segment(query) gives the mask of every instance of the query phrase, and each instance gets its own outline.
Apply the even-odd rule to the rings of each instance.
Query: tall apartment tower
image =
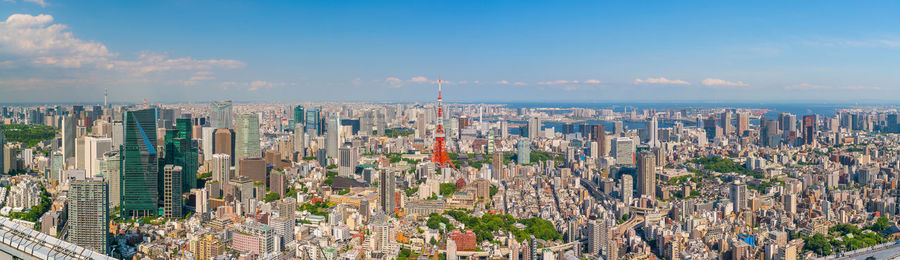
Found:
[[[121,148],[120,155],[122,162],[121,174],[122,180],[122,190],[128,192],[122,192],[121,215],[127,218],[157,215],[157,200],[159,196],[157,187],[158,183],[158,153],[155,145],[157,141],[157,112],[155,108],[132,111],[125,111],[123,119],[124,125],[124,143]]]
[[[394,212],[395,204],[394,206],[395,198],[395,194],[394,190],[395,182],[394,172],[390,171],[382,171],[380,178],[379,194],[379,198],[382,210],[387,215],[391,216]]]
[[[231,157],[226,154],[213,154],[211,161],[211,166],[212,178],[222,184],[227,183],[231,180]]]
[[[596,124],[598,125],[593,125],[592,129],[592,133],[591,133],[593,141],[598,144],[598,150],[599,156],[591,154],[596,157],[602,157],[607,155],[605,151],[608,151],[607,147],[605,126],[601,124]]]
[[[340,130],[341,126],[340,119],[339,115],[335,114],[331,114],[327,123],[326,140],[325,139],[326,147],[326,152],[327,156],[336,159],[338,156],[338,150],[340,139]]]
[[[749,113],[743,112],[737,114],[737,135],[741,137],[744,133],[744,132],[749,130]]]
[[[75,244],[91,250],[106,254],[108,253],[107,240],[107,229],[109,201],[106,182],[102,177],[86,178],[83,176],[75,176],[70,180],[70,184],[68,212],[68,218],[69,232],[68,241]]]
[[[740,180],[736,180],[735,182],[730,185],[730,196],[733,203],[733,208],[735,212],[739,212],[748,207],[748,201],[747,194],[748,196],[747,188],[746,184],[742,183]]]
[[[640,196],[645,196],[649,198],[655,198],[656,173],[655,168],[656,159],[654,154],[648,151],[642,151],[637,155],[637,164],[636,162],[638,178],[638,192]]]
[[[623,203],[629,206],[633,196],[633,187],[634,187],[632,175],[624,174],[621,177],[620,198],[621,196]]]
[[[727,110],[721,114],[719,122],[721,127],[723,131],[726,136],[730,135],[734,130],[734,128],[731,123],[732,119],[732,112],[729,110]]]
[[[182,197],[181,193],[182,185],[182,167],[169,164],[164,167],[164,190],[163,188],[164,195],[163,199],[164,205],[164,216],[167,218],[182,218]]]
[[[66,116],[62,118],[61,135],[62,133],[62,149],[65,161],[69,158],[75,157],[75,145],[76,133],[75,119],[71,116]]]

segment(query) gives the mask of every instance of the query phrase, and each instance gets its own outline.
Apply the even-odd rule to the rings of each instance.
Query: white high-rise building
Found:
[[[105,153],[112,150],[112,139],[105,137],[86,136],[78,139],[76,143],[83,145],[78,145],[81,151],[76,151],[77,162],[76,165],[81,169],[85,170],[87,178],[92,178],[98,176],[100,173],[100,161]]]
[[[735,212],[739,212],[748,206],[747,203],[747,188],[746,184],[743,184],[740,180],[736,180],[735,182],[731,184],[730,188],[731,198]]]
[[[210,159],[214,153],[214,147],[215,131],[216,129],[212,127],[201,127],[201,140],[204,160],[210,160]]]
[[[211,160],[211,164],[212,178],[220,183],[224,184],[229,182],[231,178],[231,159],[229,155],[225,154],[213,154]]]
[[[621,165],[629,165],[635,163],[635,146],[634,141],[630,138],[624,137],[613,138],[612,143],[615,145],[612,145],[612,153],[616,160],[616,164]]]
[[[656,117],[654,114],[647,122],[647,123],[646,127],[648,132],[649,138],[648,145],[651,147],[658,147],[660,146],[660,142],[658,136],[658,122]]]

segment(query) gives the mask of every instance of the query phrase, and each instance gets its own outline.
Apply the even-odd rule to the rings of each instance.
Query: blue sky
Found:
[[[586,102],[656,101],[897,102],[900,79],[900,6],[897,2],[779,1],[604,2],[592,1],[116,1],[2,0],[0,8],[0,102],[94,102],[102,100],[103,89],[108,87],[112,101],[136,102],[146,98],[152,102],[201,101],[225,99],[244,101],[432,101],[436,78],[444,78],[447,101],[569,101]]]

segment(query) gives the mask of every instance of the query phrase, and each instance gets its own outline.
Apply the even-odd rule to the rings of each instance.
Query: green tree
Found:
[[[267,193],[263,200],[266,202],[270,202],[281,199],[279,194],[274,192]]]

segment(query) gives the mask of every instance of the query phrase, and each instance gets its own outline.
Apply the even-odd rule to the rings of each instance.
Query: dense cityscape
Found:
[[[846,107],[819,114],[800,115],[768,109],[702,105],[653,107],[588,104],[582,107],[557,107],[542,105],[442,103],[440,99],[432,103],[369,104],[365,103],[241,103],[218,101],[202,104],[23,105],[2,107],[2,211],[7,225],[30,229],[92,252],[122,259],[679,259],[802,259],[860,254],[896,254],[895,240],[900,234],[897,222],[898,142],[898,109],[887,106]]]

